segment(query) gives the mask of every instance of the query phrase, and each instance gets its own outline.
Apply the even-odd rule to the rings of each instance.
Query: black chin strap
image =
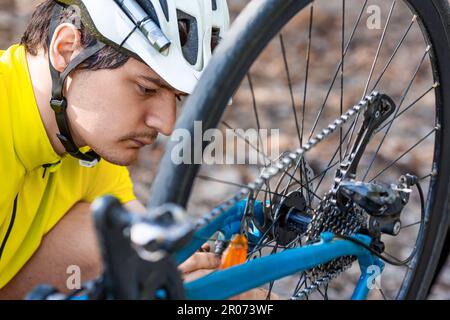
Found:
[[[69,124],[67,114],[67,101],[63,94],[64,83],[68,75],[76,68],[86,60],[101,50],[106,45],[98,41],[92,43],[79,54],[76,58],[71,61],[63,73],[59,73],[53,66],[50,60],[50,45],[55,31],[60,21],[60,17],[63,7],[58,4],[54,5],[52,20],[50,25],[49,40],[49,48],[48,52],[49,60],[49,64],[52,80],[52,97],[50,101],[50,105],[54,111],[59,131],[61,132],[57,134],[57,136],[63,145],[66,151],[72,156],[82,161],[81,163],[87,166],[95,165],[100,160],[100,156],[93,151],[82,153],[76,145],[70,132]]]

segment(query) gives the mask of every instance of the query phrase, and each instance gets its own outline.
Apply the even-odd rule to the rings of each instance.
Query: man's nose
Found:
[[[160,99],[156,106],[154,105],[148,113],[146,117],[146,125],[157,130],[161,133],[167,136],[171,135],[174,129],[176,120],[176,99],[174,94],[165,94],[164,98]]]

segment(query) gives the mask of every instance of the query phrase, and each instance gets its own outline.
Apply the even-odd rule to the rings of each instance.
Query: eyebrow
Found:
[[[189,95],[185,93],[178,90],[177,90],[168,84],[160,80],[160,79],[142,75],[141,75],[137,77],[146,81],[151,82],[159,86],[160,87],[176,93],[179,96],[186,96]]]

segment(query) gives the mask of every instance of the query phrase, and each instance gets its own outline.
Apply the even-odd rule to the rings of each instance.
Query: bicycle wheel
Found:
[[[242,127],[272,125],[287,131],[280,140],[288,153],[303,145],[349,108],[358,104],[361,98],[375,90],[388,95],[396,102],[396,110],[377,130],[369,142],[357,169],[356,180],[393,182],[401,175],[408,173],[416,175],[425,186],[425,200],[423,213],[418,193],[413,193],[402,217],[403,225],[398,236],[383,236],[386,247],[385,253],[399,258],[414,254],[413,259],[401,267],[386,268],[383,277],[386,288],[379,288],[372,298],[424,299],[429,288],[439,257],[448,224],[447,198],[449,178],[449,145],[450,89],[450,54],[448,28],[450,24],[448,2],[439,0],[425,1],[416,0],[384,2],[361,0],[322,1],[292,0],[261,0],[251,2],[239,16],[225,40],[219,47],[195,91],[187,100],[177,125],[177,129],[186,129],[194,137],[195,121],[201,121],[203,129],[219,128],[234,129],[230,121],[242,123]],[[262,201],[270,199],[270,213],[274,222],[269,229],[272,236],[259,248],[264,255],[302,245],[302,238],[298,236],[284,242],[275,236],[277,209],[273,206],[296,190],[305,196],[302,200],[312,212],[319,212],[336,176],[336,170],[349,155],[352,144],[358,135],[364,116],[358,113],[356,118],[343,125],[287,169],[270,176],[252,196]],[[223,166],[216,170],[197,164],[177,164],[173,161],[173,151],[179,144],[178,140],[170,142],[152,187],[149,207],[169,202],[205,210],[210,210],[235,191],[229,190],[218,195],[213,183],[240,188],[253,180],[285,153],[269,158],[258,144],[261,138],[257,137],[256,148],[263,156],[259,166],[249,165]],[[333,272],[330,265],[283,280],[296,287],[289,297],[305,296],[321,277],[328,277]],[[345,284],[333,286],[342,277],[347,284],[353,278],[341,269],[336,279],[317,290],[321,297],[343,298]],[[355,211],[354,215],[367,220],[365,212]],[[352,261],[347,261],[340,266],[352,270]],[[376,13],[384,17],[377,29]],[[209,175],[220,172],[227,180]],[[274,55],[280,60],[278,64],[272,63]],[[254,124],[249,121],[248,115],[254,115]],[[312,227],[321,229],[321,220]],[[233,96],[234,105],[226,107]],[[263,124],[261,116],[270,119]],[[249,112],[239,107],[247,105]],[[284,122],[291,119],[290,126]]]

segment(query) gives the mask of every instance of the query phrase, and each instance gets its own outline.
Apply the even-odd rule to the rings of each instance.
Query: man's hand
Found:
[[[207,243],[202,246],[200,250],[193,255],[178,267],[181,272],[185,282],[190,282],[207,275],[216,270],[220,267],[221,257],[215,254],[210,252],[210,245]],[[257,288],[231,298],[230,300],[265,300],[268,296],[268,291],[262,288]],[[146,211],[145,207],[139,202],[136,200],[126,204],[125,207],[130,211],[137,213],[145,213]],[[272,293],[269,299],[279,299],[279,297]]]
[[[179,266],[179,269],[182,273],[185,282],[190,282],[197,279],[202,277],[216,270],[220,265],[220,257],[213,253],[209,252],[210,248],[208,244],[204,244],[201,249],[189,258]]]
[[[186,282],[190,282],[200,278],[218,269],[220,265],[221,258],[215,254],[210,252],[210,248],[208,244],[204,244],[201,249],[179,266],[179,270],[182,272],[184,281]],[[268,296],[268,291],[262,288],[257,288],[231,298],[230,300],[265,300]],[[270,299],[279,299],[279,297],[272,293]]]

